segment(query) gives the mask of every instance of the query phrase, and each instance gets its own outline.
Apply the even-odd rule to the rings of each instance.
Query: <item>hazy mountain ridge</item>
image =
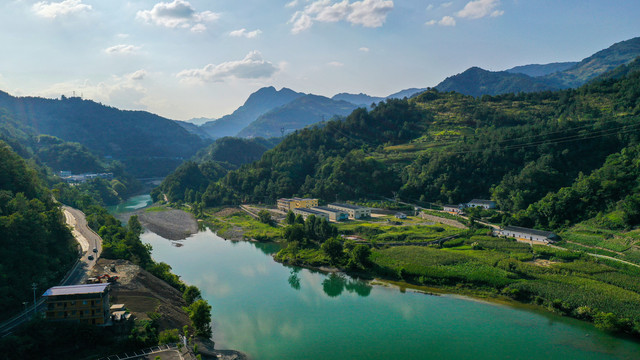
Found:
[[[491,95],[497,95],[507,93],[532,92],[551,90],[557,90],[558,88],[549,85],[542,81],[523,74],[511,73],[505,71],[497,72],[493,72],[476,67],[472,67],[464,72],[447,78],[435,87],[437,90],[445,92],[453,91],[472,96]]]
[[[262,88],[251,94],[244,104],[234,111],[232,114],[226,115],[217,120],[203,124],[200,128],[204,131],[213,139],[228,136],[234,136],[260,116],[270,110],[286,104],[306,94],[299,93],[287,88],[283,88],[278,91],[273,86]]]
[[[38,134],[46,134],[55,136],[67,141],[78,142],[104,156],[122,157],[131,156],[178,157],[190,157],[205,144],[200,138],[189,133],[173,121],[144,111],[125,111],[103,105],[90,100],[75,98],[48,99],[35,97],[15,97],[0,91],[0,108],[4,108],[24,126],[31,128]]]
[[[542,64],[533,64],[518,66],[505,70],[506,72],[519,74],[523,74],[531,77],[535,77],[544,76],[555,73],[560,71],[564,71],[578,64],[578,62],[554,62],[556,63]]]
[[[327,97],[309,94],[268,112],[262,115],[255,121],[238,133],[238,137],[274,137],[282,135],[281,128],[284,128],[287,133],[324,120],[328,120],[335,115],[342,116],[346,116],[359,106],[349,102],[333,100]]]
[[[621,65],[628,64],[640,55],[640,36],[632,39],[616,43],[605,49],[601,50],[577,63],[560,71],[555,71],[567,66],[572,63],[533,64],[515,67],[504,71],[495,72],[473,67],[461,73],[447,78],[439,84],[435,88],[441,91],[455,91],[467,95],[477,96],[486,95],[496,95],[508,93],[532,92],[570,88],[576,88]],[[535,74],[545,74],[540,76],[530,76]]]

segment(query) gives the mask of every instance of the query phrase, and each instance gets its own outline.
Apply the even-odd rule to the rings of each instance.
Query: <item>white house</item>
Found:
[[[558,236],[552,232],[548,231],[539,230],[520,227],[514,226],[506,226],[502,229],[494,229],[492,233],[496,236],[514,238],[519,241],[534,242],[538,242],[542,243],[547,244],[555,242],[559,240]]]
[[[491,209],[496,208],[496,202],[491,200],[473,199],[466,204],[467,207],[481,207],[485,209]]]
[[[339,210],[345,212],[349,214],[349,218],[354,219],[358,219],[364,217],[371,217],[371,209],[369,208],[358,206],[357,205],[345,204],[333,203],[328,205],[329,208]]]

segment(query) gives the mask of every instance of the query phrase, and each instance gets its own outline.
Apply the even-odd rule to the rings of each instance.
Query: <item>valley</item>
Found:
[[[289,2],[282,6],[292,17],[276,30],[229,29],[242,15],[198,9],[216,7],[203,1],[172,0],[149,6],[130,3],[114,23],[134,18],[140,29],[95,38],[94,60],[82,60],[118,74],[73,67],[57,58],[61,80],[77,69],[79,78],[37,90],[36,63],[46,67],[38,55],[30,57],[31,70],[15,70],[23,51],[15,45],[0,74],[0,315],[0,352],[8,359],[107,359],[145,352],[144,359],[163,358],[169,353],[184,359],[307,359],[432,358],[633,359],[640,351],[640,37],[621,31],[572,47],[542,46],[559,52],[524,63],[517,53],[522,41],[505,43],[469,30],[490,21],[496,24],[526,4],[479,0],[424,5],[422,9],[388,0]],[[49,32],[72,42],[86,34],[67,31],[115,5],[57,0],[26,5],[22,2],[0,5],[0,18],[20,7],[29,16],[48,20]],[[437,39],[461,31],[476,44],[453,36],[444,48]],[[349,32],[379,34],[365,43]],[[334,26],[344,37],[318,37]],[[251,3],[266,15],[284,11]],[[403,39],[382,32],[382,27],[395,28]],[[132,45],[154,33],[153,42]],[[466,50],[448,58],[452,47]],[[277,37],[277,45],[259,47]],[[198,54],[187,50],[198,41]]]

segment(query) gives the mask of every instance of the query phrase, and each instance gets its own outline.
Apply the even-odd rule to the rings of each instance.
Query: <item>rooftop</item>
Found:
[[[472,199],[469,203],[488,204],[493,204],[496,202],[492,200],[476,199]]]
[[[295,210],[302,212],[303,212],[311,214],[323,215],[326,216],[326,214],[320,211],[309,209],[311,208],[296,208]]]
[[[354,210],[363,209],[365,208],[357,205],[346,204],[334,203],[333,203],[328,205],[333,206],[345,208]]]
[[[549,238],[554,237],[557,235],[554,233],[549,231],[539,230],[521,227],[513,226],[505,226],[504,229],[505,230],[530,234],[535,235],[548,237]]]
[[[326,212],[337,213],[343,213],[339,210],[338,210],[323,206],[313,207],[312,209]]]
[[[61,286],[56,286],[48,289],[43,295],[44,296],[74,295],[79,294],[87,294],[100,293],[104,292],[106,288],[111,284],[108,283],[102,283],[98,284],[85,284],[81,285]]]

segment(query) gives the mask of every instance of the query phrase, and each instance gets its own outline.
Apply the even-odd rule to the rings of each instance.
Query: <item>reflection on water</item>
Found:
[[[288,280],[288,282],[292,288],[296,290],[300,290],[301,285],[300,284],[300,278],[298,275],[299,271],[300,273],[300,268],[292,268]]]
[[[203,296],[213,307],[214,339],[218,348],[229,348],[244,351],[257,360],[282,359],[351,359],[360,360],[376,358],[395,359],[531,359],[538,360],[595,359],[637,359],[640,352],[639,344],[599,332],[591,325],[571,319],[450,296],[428,296],[412,291],[401,293],[395,288],[377,286],[340,274],[327,274],[283,265],[275,262],[271,256],[280,247],[276,244],[233,242],[222,239],[208,229],[191,237],[178,248],[169,241],[149,232],[143,234],[143,242],[152,244],[154,260],[168,263],[183,280],[200,288]]]
[[[366,282],[356,279],[349,278],[344,275],[336,273],[331,273],[322,283],[324,292],[330,297],[337,297],[346,289],[350,293],[355,293],[360,296],[367,297],[371,292],[372,286]]]

